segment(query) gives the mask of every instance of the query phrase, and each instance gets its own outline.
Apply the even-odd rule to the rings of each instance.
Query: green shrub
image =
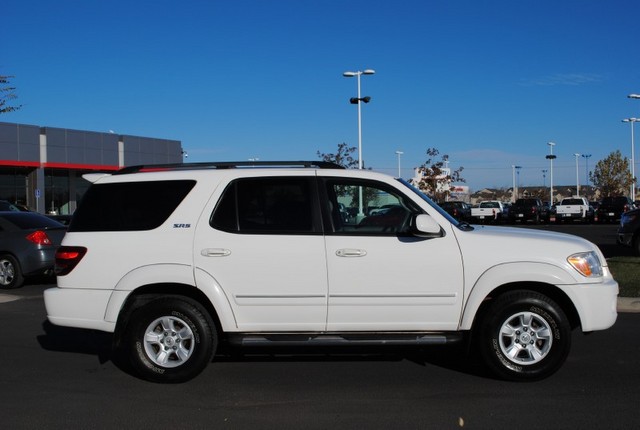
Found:
[[[613,275],[614,279],[618,282],[620,288],[619,297],[640,297],[640,257],[614,257],[607,260],[609,268]]]

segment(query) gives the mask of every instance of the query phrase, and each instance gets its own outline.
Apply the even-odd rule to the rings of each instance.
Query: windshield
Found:
[[[447,219],[450,223],[459,228],[463,230],[466,229],[462,226],[469,226],[465,223],[461,223],[454,218],[431,199],[425,194],[413,185],[403,179],[395,179],[397,180],[408,188],[414,193],[418,195],[421,199],[425,201],[441,215]]]

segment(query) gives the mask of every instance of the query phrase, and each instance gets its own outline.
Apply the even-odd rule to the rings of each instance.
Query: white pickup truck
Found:
[[[558,222],[574,220],[579,220],[583,222],[591,222],[593,218],[593,211],[585,197],[572,197],[563,199],[556,207],[556,221]]]
[[[505,209],[503,203],[499,201],[487,201],[479,203],[479,204],[471,208],[471,216],[474,221],[483,223],[486,222],[492,222],[496,223],[500,222],[503,218],[505,214]]]

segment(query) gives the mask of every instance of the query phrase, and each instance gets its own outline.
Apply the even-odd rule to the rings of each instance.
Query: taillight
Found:
[[[26,236],[26,239],[33,243],[37,244],[38,245],[51,245],[51,242],[45,231],[40,230],[36,230],[38,231],[33,232]]]
[[[87,248],[83,247],[69,246],[62,246],[56,251],[55,260],[55,266],[54,271],[57,276],[63,276],[69,273],[73,270],[83,257],[86,254]]]

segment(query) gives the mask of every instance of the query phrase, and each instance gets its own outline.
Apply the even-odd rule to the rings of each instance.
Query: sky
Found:
[[[333,153],[341,142],[358,147],[358,109],[348,101],[357,94],[357,78],[343,78],[343,72],[375,69],[375,74],[361,76],[361,96],[371,96],[371,103],[362,104],[362,151],[365,166],[397,177],[399,150],[402,177],[413,177],[413,169],[427,161],[427,148],[436,148],[454,170],[462,166],[462,176],[473,192],[486,187],[512,187],[515,165],[521,166],[516,180],[519,186],[549,185],[549,141],[555,142],[554,184],[561,185],[587,184],[586,172],[616,149],[631,160],[631,125],[620,120],[640,116],[640,100],[628,99],[630,93],[640,93],[640,3],[636,0],[385,0],[213,0],[171,1],[3,0],[2,7],[3,36],[0,45],[0,75],[11,75],[22,109],[1,116],[0,121],[180,140],[188,156],[186,162],[259,160],[315,160],[318,152]]]

